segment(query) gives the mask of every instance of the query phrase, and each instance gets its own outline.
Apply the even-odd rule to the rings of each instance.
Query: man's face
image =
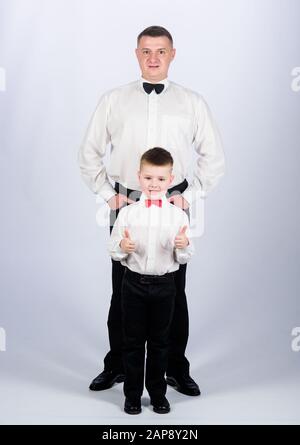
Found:
[[[139,63],[143,78],[151,82],[159,82],[168,76],[168,72],[169,66],[175,55],[176,50],[172,46],[170,40],[165,36],[157,37],[143,36],[140,40],[138,46],[135,51]]]
[[[170,185],[174,178],[174,175],[172,175],[172,165],[158,166],[143,162],[140,170],[138,173],[139,182],[141,187],[142,192],[144,192],[148,198],[152,199],[156,199],[161,197],[165,195]]]

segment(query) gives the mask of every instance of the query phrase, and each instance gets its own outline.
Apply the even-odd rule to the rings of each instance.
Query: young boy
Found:
[[[138,176],[142,193],[138,201],[121,209],[114,225],[109,243],[109,249],[111,257],[126,266],[122,284],[122,323],[124,347],[123,352],[125,375],[124,388],[125,400],[124,411],[129,414],[137,414],[141,412],[141,399],[144,383],[145,344],[147,343],[147,351],[145,385],[155,412],[166,413],[170,411],[170,406],[166,396],[166,382],[164,376],[167,367],[169,332],[173,313],[176,290],[173,272],[189,260],[193,252],[193,246],[188,237],[189,220],[185,211],[167,201],[166,193],[174,178],[172,174],[173,159],[170,153],[163,148],[155,147],[145,152],[141,158]]]

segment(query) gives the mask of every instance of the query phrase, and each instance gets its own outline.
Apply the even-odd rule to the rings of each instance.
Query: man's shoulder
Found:
[[[190,96],[196,100],[204,100],[202,93],[199,93],[199,92],[185,86],[179,84],[173,81],[170,81],[171,88],[178,92],[180,92],[183,94],[189,95]]]
[[[124,84],[110,89],[105,91],[106,92],[102,93],[102,96],[106,96],[108,98],[118,96],[123,94],[127,94],[128,92],[132,92],[133,89],[137,88],[138,84],[138,82],[137,80],[129,83]]]

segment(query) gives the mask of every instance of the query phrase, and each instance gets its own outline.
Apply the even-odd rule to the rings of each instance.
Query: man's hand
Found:
[[[173,202],[176,206],[185,210],[189,208],[189,203],[185,200],[181,194],[178,194],[174,195],[169,198],[168,199],[169,202]]]
[[[124,232],[124,237],[121,241],[120,244],[122,251],[129,254],[135,251],[136,246],[134,242],[131,240],[130,235],[128,229],[125,229]]]
[[[126,196],[122,194],[117,194],[115,195],[107,201],[108,205],[109,205],[110,209],[115,210],[121,208],[125,203],[129,203],[130,204],[136,202],[130,199]]]
[[[176,248],[181,249],[182,249],[188,246],[189,242],[189,240],[186,235],[187,225],[184,225],[179,231],[176,237],[175,236],[175,241],[174,243]]]

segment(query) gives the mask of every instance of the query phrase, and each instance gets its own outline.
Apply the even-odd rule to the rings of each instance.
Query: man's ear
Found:
[[[175,57],[176,53],[176,49],[174,47],[172,50],[172,61]]]

